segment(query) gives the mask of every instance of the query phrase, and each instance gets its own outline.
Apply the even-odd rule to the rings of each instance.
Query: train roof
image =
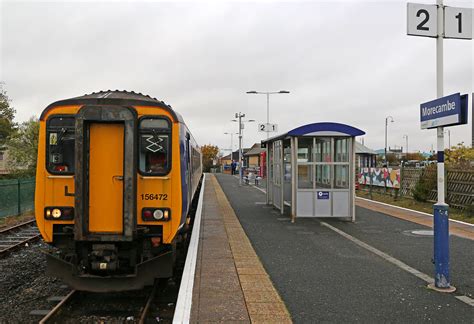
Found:
[[[94,92],[93,93],[68,99],[56,101],[45,108],[40,116],[40,120],[44,120],[46,113],[51,109],[58,106],[71,105],[84,105],[88,104],[95,105],[110,105],[133,106],[139,105],[154,106],[162,108],[168,111],[173,117],[177,121],[184,123],[184,121],[181,115],[173,110],[171,106],[157,99],[141,93],[137,93],[133,91],[113,90]]]

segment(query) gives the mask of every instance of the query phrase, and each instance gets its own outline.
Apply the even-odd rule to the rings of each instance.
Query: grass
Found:
[[[410,209],[427,213],[432,214],[433,212],[433,203],[429,202],[419,202],[410,198],[398,197],[395,201],[395,197],[391,195],[374,192],[372,194],[372,200]],[[453,208],[449,208],[449,218],[452,219],[474,224],[474,214],[468,212]],[[369,191],[356,190],[356,196],[363,198],[370,199]]]
[[[30,220],[34,218],[34,214],[33,210],[28,212],[21,215],[15,216],[0,217],[0,229],[8,227]]]

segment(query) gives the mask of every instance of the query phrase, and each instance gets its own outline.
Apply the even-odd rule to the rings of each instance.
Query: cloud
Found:
[[[40,113],[43,108],[54,101],[100,90],[123,89],[138,91],[164,100],[182,114],[199,143],[213,143],[224,149],[230,146],[230,137],[222,133],[238,129],[231,120],[237,111],[245,112],[248,118],[266,122],[266,96],[244,94],[249,90],[267,91],[290,90],[290,94],[270,96],[270,121],[278,124],[280,133],[309,122],[336,121],[350,124],[366,131],[365,143],[373,148],[383,148],[385,116],[392,115],[396,121],[389,126],[389,146],[404,145],[403,134],[409,134],[410,149],[429,150],[436,140],[434,131],[420,131],[418,112],[419,104],[436,98],[435,39],[406,36],[406,2],[346,2],[224,2],[177,3],[167,2],[72,2],[60,3],[4,2],[1,7],[1,52],[0,79],[4,81],[21,120]],[[445,40],[445,93],[473,93],[473,41]],[[471,142],[471,125],[451,128],[451,142]],[[248,124],[245,133],[244,145],[248,146],[267,136],[258,132],[256,125]],[[472,8],[472,3],[465,1],[452,2],[448,4]]]

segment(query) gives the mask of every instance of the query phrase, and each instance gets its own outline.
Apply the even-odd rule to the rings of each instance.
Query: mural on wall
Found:
[[[362,168],[357,176],[358,176],[358,180],[359,184],[366,185],[370,185],[370,178],[372,175],[372,185],[384,187],[385,185],[385,179],[387,188],[395,188],[400,189],[400,169],[384,168]]]

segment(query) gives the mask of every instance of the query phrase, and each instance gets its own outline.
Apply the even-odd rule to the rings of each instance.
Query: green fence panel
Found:
[[[0,180],[0,217],[18,215],[22,213],[30,211],[34,209],[35,178],[29,178],[27,179],[16,179]]]

